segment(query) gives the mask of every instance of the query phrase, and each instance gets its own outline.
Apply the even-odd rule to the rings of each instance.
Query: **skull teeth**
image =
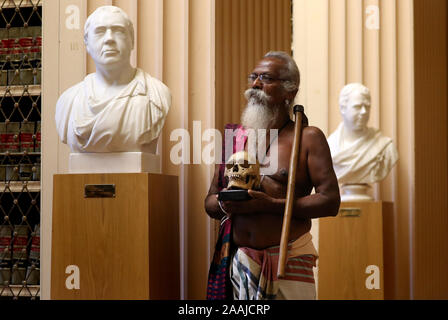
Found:
[[[237,180],[247,184],[252,176],[248,175],[247,174],[245,178],[243,177],[239,174],[230,174],[232,175],[228,175],[228,177],[230,181],[234,181]]]
[[[244,179],[240,176],[242,175],[236,174],[231,174],[230,176],[229,174],[229,179],[234,180],[239,180],[244,181]]]

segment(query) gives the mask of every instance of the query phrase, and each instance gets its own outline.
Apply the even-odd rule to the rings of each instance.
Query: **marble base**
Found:
[[[373,199],[368,193],[368,191],[371,187],[367,184],[346,184],[341,186],[341,201],[344,202],[349,202],[354,201],[352,202],[361,201],[372,201]]]
[[[161,165],[160,156],[155,154],[135,152],[124,152],[122,153],[74,153],[70,154],[69,165],[69,173],[77,174],[92,173],[144,173],[144,172],[157,174],[161,174]]]

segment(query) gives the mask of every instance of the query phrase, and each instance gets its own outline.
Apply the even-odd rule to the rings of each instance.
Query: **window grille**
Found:
[[[40,200],[41,190],[40,186],[41,158],[41,80],[42,62],[41,58],[42,38],[42,0],[0,0],[0,167],[0,299],[39,299],[40,293]]]

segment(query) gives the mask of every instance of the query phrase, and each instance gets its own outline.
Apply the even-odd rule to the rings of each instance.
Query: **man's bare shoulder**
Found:
[[[327,144],[326,142],[326,138],[324,134],[321,129],[318,128],[313,126],[308,126],[303,129],[303,137],[305,140],[305,142],[309,142],[308,141],[312,142],[325,141],[325,144]]]
[[[303,148],[305,149],[307,153],[319,154],[321,155],[325,154],[326,155],[330,153],[328,143],[325,135],[322,130],[316,127],[311,126],[304,128],[303,132],[302,143]]]

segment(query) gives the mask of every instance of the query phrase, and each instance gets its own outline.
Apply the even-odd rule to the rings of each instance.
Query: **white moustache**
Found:
[[[263,104],[267,104],[269,102],[270,98],[271,97],[264,92],[264,91],[258,89],[254,89],[252,88],[247,90],[246,90],[244,95],[247,101],[254,100],[259,103]]]

